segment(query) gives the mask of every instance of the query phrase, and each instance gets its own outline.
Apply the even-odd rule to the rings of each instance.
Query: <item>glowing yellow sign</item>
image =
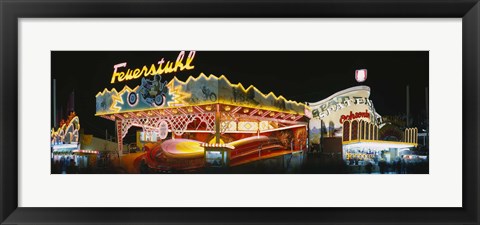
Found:
[[[154,63],[149,66],[145,65],[141,68],[130,69],[128,67],[126,71],[118,71],[122,68],[126,68],[127,64],[126,62],[121,63],[114,65],[114,69],[111,81],[111,83],[126,81],[138,78],[142,76],[151,76],[171,73],[174,72],[194,69],[194,66],[191,64],[195,56],[195,51],[190,51],[184,63],[185,51],[181,51],[178,56],[175,62],[169,61],[165,61],[163,57],[158,63],[158,68]]]

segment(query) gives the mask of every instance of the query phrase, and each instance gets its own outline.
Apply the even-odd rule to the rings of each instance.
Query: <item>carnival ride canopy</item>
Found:
[[[219,77],[213,75],[207,76],[203,73],[196,77],[190,77],[185,81],[180,81],[175,77],[169,81],[165,81],[161,76],[157,75],[152,79],[142,78],[141,84],[133,88],[125,86],[122,90],[118,91],[114,88],[110,90],[106,89],[96,95],[96,114],[97,116],[131,112],[135,112],[166,108],[175,108],[204,105],[213,104],[220,104],[247,107],[265,110],[295,114],[300,115],[305,115],[305,110],[309,107],[304,104],[285,99],[283,96],[277,96],[273,93],[264,94],[252,85],[246,88],[240,83],[234,85],[223,75]]]

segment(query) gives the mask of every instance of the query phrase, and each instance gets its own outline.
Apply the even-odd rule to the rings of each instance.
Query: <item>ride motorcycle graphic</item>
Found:
[[[149,105],[157,107],[165,104],[166,97],[169,91],[167,85],[167,81],[161,81],[162,77],[159,75],[155,75],[153,80],[142,78],[141,84],[139,88],[138,93],[133,92],[128,95],[128,102],[130,105],[134,105],[138,103],[138,97],[143,102]]]
[[[201,101],[206,101],[215,102],[217,99],[217,95],[213,92],[215,91],[210,90],[207,86],[203,85],[201,88],[201,98],[198,97],[194,95],[191,96],[191,101],[194,103],[203,102]]]

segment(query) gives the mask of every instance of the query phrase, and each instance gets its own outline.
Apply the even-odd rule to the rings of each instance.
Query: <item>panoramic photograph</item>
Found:
[[[329,174],[383,174],[388,175],[429,174],[429,51],[201,51],[179,50],[175,51],[51,51],[51,116],[50,143],[51,174]]]

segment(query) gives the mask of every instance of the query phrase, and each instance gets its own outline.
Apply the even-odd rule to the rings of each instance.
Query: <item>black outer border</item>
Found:
[[[479,96],[479,25],[480,6],[477,0],[287,0],[196,0],[148,0],[138,1],[130,0],[116,1],[68,0],[64,1],[52,0],[0,0],[1,32],[0,71],[0,211],[0,223],[5,224],[98,224],[112,223],[151,224],[157,223],[168,224],[184,224],[188,223],[207,224],[217,223],[224,224],[264,224],[268,223],[283,224],[289,223],[302,224],[479,224],[479,173],[478,134],[479,122],[478,118]],[[463,122],[463,208],[18,208],[17,147],[18,118],[17,97],[18,86],[17,77],[18,18],[44,18],[47,17],[214,17],[369,17],[373,18],[398,17],[412,18],[417,17],[452,17],[463,18]],[[423,190],[413,184],[412,189]]]

